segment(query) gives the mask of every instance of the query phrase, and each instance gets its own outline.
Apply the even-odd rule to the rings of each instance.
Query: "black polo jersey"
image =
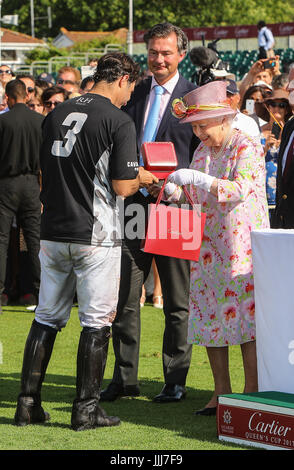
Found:
[[[134,123],[127,114],[112,104],[109,99],[97,94],[89,93],[64,102],[47,115],[43,124],[43,141],[40,157],[42,176],[42,184],[41,199],[43,206],[41,226],[41,239],[101,246],[116,246],[121,244],[121,240],[117,204],[111,181],[115,180],[135,179],[138,173],[138,159],[136,143],[136,133]]]

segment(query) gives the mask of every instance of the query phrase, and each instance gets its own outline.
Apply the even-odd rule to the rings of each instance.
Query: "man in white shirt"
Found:
[[[266,25],[264,21],[259,21],[257,25],[258,31],[258,37],[259,55],[259,59],[265,59],[270,57],[274,57],[274,49],[273,51],[274,43],[274,39],[273,35],[271,31]]]
[[[258,125],[254,118],[243,113],[239,111],[238,107],[240,100],[240,96],[239,91],[236,84],[233,80],[227,79],[227,96],[230,101],[230,106],[234,108],[237,111],[232,124],[232,127],[238,129],[251,136],[260,139],[260,130]]]

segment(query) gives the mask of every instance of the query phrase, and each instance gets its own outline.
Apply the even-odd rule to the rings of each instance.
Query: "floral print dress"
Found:
[[[269,227],[268,210],[265,186],[265,160],[261,144],[243,133],[235,130],[222,154],[217,158],[213,157],[210,149],[201,142],[196,150],[190,167],[209,174],[218,178],[218,198],[204,190],[190,185],[190,192],[194,202],[201,205],[201,210],[206,213],[206,223],[198,262],[191,262],[190,295],[190,309],[188,333],[188,342],[210,347],[216,347],[241,344],[255,339],[255,317],[253,271],[250,234],[251,230]]]

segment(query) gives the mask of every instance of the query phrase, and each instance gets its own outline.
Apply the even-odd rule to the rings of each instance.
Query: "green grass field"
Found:
[[[112,403],[102,403],[108,414],[120,416],[122,422],[120,426],[112,428],[103,428],[75,433],[70,428],[71,408],[75,393],[76,354],[81,329],[78,321],[77,308],[73,308],[70,321],[65,329],[58,334],[43,386],[42,395],[44,409],[50,413],[51,419],[48,423],[20,428],[13,424],[16,401],[20,386],[20,376],[24,346],[34,315],[22,307],[4,307],[4,312],[0,319],[0,450],[120,450],[124,451],[143,450],[176,450],[181,451],[247,449],[219,442],[217,437],[215,417],[203,417],[194,415],[194,411],[204,406],[209,399],[213,389],[213,383],[205,348],[194,346],[192,361],[187,380],[187,398],[180,403],[160,404],[152,402],[152,398],[160,391],[163,385],[161,351],[164,317],[162,311],[147,305],[142,310],[142,330],[139,373],[141,396],[134,398],[122,398]],[[230,364],[233,392],[242,392],[243,384],[242,362],[239,347],[232,347],[230,353]],[[114,358],[112,344],[110,343],[103,387],[108,384],[112,376]]]

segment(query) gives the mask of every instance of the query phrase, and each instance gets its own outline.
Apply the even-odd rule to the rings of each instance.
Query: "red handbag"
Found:
[[[187,204],[180,206],[160,204],[166,181],[166,179],[157,198],[156,204],[149,204],[149,214],[147,230],[143,248],[144,252],[189,260],[198,261],[199,257],[205,222],[206,214],[200,212],[199,205],[194,204],[186,188],[182,187],[193,210],[187,208]]]

